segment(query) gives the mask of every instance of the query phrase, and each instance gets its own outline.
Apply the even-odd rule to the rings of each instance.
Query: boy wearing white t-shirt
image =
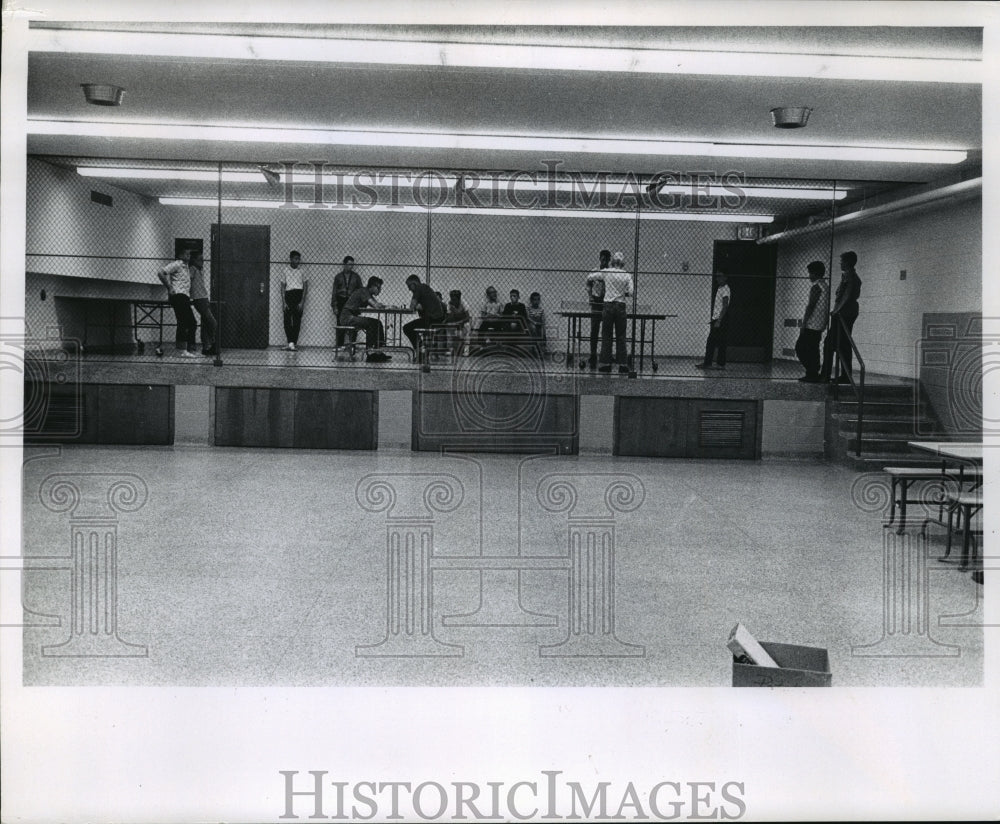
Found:
[[[726,362],[726,352],[731,294],[726,275],[722,273],[715,273],[716,292],[713,298],[710,325],[710,330],[707,341],[704,360],[694,365],[699,369],[725,368]],[[713,367],[713,356],[716,357],[717,367]]]
[[[301,261],[301,254],[294,250],[289,253],[289,264],[284,270],[282,276],[281,290],[283,301],[284,328],[287,341],[287,349],[295,352],[301,328],[301,321],[304,308],[304,303],[308,288],[308,279],[304,278],[300,267]]]

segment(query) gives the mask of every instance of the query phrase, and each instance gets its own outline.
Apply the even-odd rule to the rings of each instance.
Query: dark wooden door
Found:
[[[712,271],[726,273],[731,292],[730,316],[727,357],[731,362],[768,362],[772,357],[776,264],[776,250],[773,245],[762,246],[753,241],[729,241],[715,240]],[[713,281],[713,299],[716,287]]]
[[[269,342],[269,322],[270,226],[222,224],[221,236],[218,223],[211,226],[211,294],[220,328],[221,347],[232,349],[265,349]]]

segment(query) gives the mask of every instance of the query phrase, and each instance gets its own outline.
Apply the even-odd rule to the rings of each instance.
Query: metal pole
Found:
[[[634,242],[633,279],[632,302],[631,347],[629,378],[637,378],[635,350],[637,299],[638,275],[639,243],[641,203],[641,198],[637,197],[636,204],[636,214]]]
[[[221,349],[221,342],[223,326],[223,268],[222,261],[223,255],[222,232],[222,182],[223,164],[221,160],[218,165],[217,198],[217,239],[219,247],[216,259],[218,270],[216,281],[217,293],[216,298],[218,310],[218,315],[216,333],[216,338],[214,342],[215,354],[213,365],[220,368],[223,364]]]
[[[427,212],[426,237],[425,281],[430,286],[431,278],[431,265],[432,221],[431,211],[428,207]]]

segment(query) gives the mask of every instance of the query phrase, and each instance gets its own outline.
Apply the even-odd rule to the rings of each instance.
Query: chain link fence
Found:
[[[647,352],[662,374],[688,374],[703,355],[713,304],[713,272],[727,274],[731,291],[728,358],[733,365],[790,362],[790,374],[799,374],[793,350],[809,294],[808,262],[821,260],[834,291],[838,249],[832,219],[849,202],[877,197],[879,186],[831,181],[744,181],[737,175],[605,176],[586,180],[563,176],[558,185],[536,173],[332,171],[314,164],[221,164],[31,157],[28,162],[26,323],[31,334],[91,358],[154,358],[186,347],[198,353],[219,344],[226,358],[280,364],[285,362],[264,357],[288,345],[282,283],[288,280],[289,253],[299,251],[304,284],[298,349],[316,353],[314,365],[334,365],[329,352],[336,342],[333,282],[348,255],[363,284],[374,275],[384,282],[379,300],[392,307],[408,307],[407,275],[418,274],[447,300],[456,289],[476,324],[490,286],[503,306],[515,290],[526,305],[534,292],[544,316],[547,357],[558,362],[589,351],[590,320],[575,327],[566,312],[588,312],[587,275],[599,267],[599,251],[621,252],[635,287],[629,310],[650,316],[645,332]],[[192,249],[204,253],[203,277],[216,330],[206,329],[205,311],[192,313],[206,339],[177,341],[177,316],[158,274]],[[400,344],[403,315],[387,316],[390,341]]]

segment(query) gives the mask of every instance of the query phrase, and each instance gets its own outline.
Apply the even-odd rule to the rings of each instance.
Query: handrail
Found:
[[[850,345],[859,367],[859,381],[855,382],[852,372],[844,369],[840,361],[840,352],[839,345],[836,349],[836,359],[838,379],[841,372],[846,374],[858,399],[856,446],[856,456],[861,458],[864,405],[864,389],[866,370],[866,366],[858,348],[849,332],[843,319],[839,314],[835,314],[837,321],[840,325],[839,334],[845,336]],[[834,398],[837,399],[838,389],[838,382],[834,380]]]

